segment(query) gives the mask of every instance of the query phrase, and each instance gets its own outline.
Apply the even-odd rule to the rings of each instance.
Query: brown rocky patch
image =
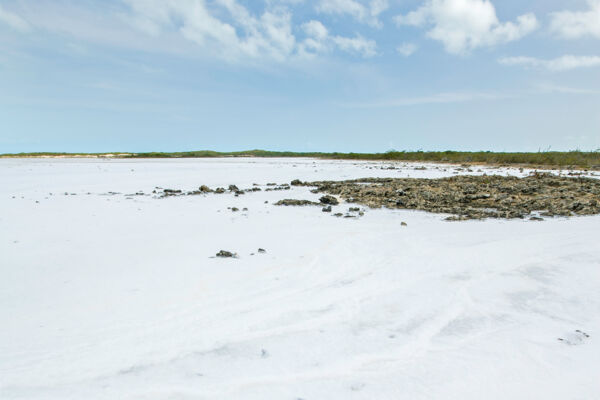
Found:
[[[498,176],[456,176],[438,179],[392,178],[369,178],[341,181],[322,181],[301,183],[297,185],[316,187],[312,192],[338,196],[350,203],[355,203],[374,208],[384,207],[396,209],[412,209],[447,214],[451,214],[448,220],[460,220],[490,218],[523,218],[535,212],[543,216],[564,216],[600,214],[600,180],[580,177],[562,177],[547,173],[535,173],[525,178]]]

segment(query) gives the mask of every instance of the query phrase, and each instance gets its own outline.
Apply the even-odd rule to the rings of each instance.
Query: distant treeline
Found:
[[[532,152],[492,152],[488,151],[474,152],[447,151],[435,152],[413,151],[390,151],[383,153],[343,153],[268,151],[264,150],[256,150],[233,152],[220,152],[204,150],[205,151],[129,153],[30,153],[8,154],[1,155],[1,157],[40,157],[47,156],[100,157],[109,155],[116,158],[203,158],[226,157],[306,157],[328,159],[353,160],[419,161],[426,162],[501,164],[558,167],[572,167],[600,169],[600,151],[585,152],[579,151],[558,152],[554,151]]]

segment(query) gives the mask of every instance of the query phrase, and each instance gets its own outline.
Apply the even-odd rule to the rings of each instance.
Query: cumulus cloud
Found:
[[[132,24],[145,33],[156,36],[168,32],[177,32],[188,40],[226,59],[235,60],[246,58],[267,59],[282,61],[298,56],[313,56],[338,49],[345,52],[367,57],[375,55],[376,43],[359,35],[348,37],[330,34],[323,24],[314,20],[301,25],[301,30],[306,36],[297,38],[294,32],[291,13],[285,5],[288,1],[281,1],[270,0],[262,14],[254,14],[237,0],[214,0],[210,2],[203,0],[125,0],[130,6],[132,13],[128,18]],[[374,0],[373,5],[382,1]]]
[[[365,23],[375,27],[381,27],[382,24],[378,17],[381,13],[388,9],[389,5],[388,0],[372,0],[368,3],[364,3],[357,0],[320,0],[316,8],[318,12],[329,14],[345,14],[351,16],[361,23]]]
[[[158,35],[166,31],[177,31],[186,39],[215,52],[226,59],[237,59],[244,56],[256,58],[267,57],[277,60],[283,60],[290,56],[296,47],[296,39],[292,33],[291,16],[284,8],[274,11],[266,10],[261,16],[254,15],[235,0],[218,0],[213,4],[229,14],[231,22],[226,22],[214,16],[204,0],[126,0],[132,10],[131,21],[137,28],[151,35]]]
[[[532,68],[537,68],[546,69],[552,71],[564,71],[578,68],[595,67],[600,66],[600,56],[583,56],[565,55],[557,58],[548,60],[531,57],[522,56],[518,57],[506,57],[498,60],[501,64],[511,66],[522,66]]]
[[[302,28],[308,37],[301,43],[301,53],[309,56],[319,53],[323,53],[331,51],[336,48],[346,52],[360,55],[364,57],[371,57],[376,55],[376,45],[375,41],[366,39],[359,35],[352,37],[346,37],[335,35],[331,35],[326,27],[320,21],[312,20],[302,25]]]
[[[461,54],[480,47],[488,47],[520,39],[538,28],[539,24],[535,15],[530,13],[519,16],[515,22],[499,22],[494,5],[488,0],[426,0],[421,7],[404,15],[398,15],[394,19],[398,26],[405,26],[430,27],[427,36],[442,43],[448,53]]]
[[[563,37],[571,39],[587,36],[591,36],[600,39],[600,0],[588,0],[589,9],[585,11],[563,11],[550,14],[551,21],[550,26],[550,30],[558,34]]]
[[[15,13],[9,11],[5,9],[0,4],[0,24],[3,23],[14,29],[23,32],[28,32],[31,28],[30,24],[21,17]]]

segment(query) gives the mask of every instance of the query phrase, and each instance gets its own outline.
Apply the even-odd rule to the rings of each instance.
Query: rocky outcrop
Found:
[[[422,210],[450,215],[449,220],[459,220],[489,218],[524,218],[534,212],[544,216],[592,215],[600,213],[600,180],[578,177],[574,178],[558,176],[546,173],[535,173],[525,178],[498,176],[456,176],[439,179],[389,178],[370,178],[342,181],[321,181],[301,184],[305,186],[315,186],[314,193],[326,193],[328,198],[342,197],[346,202],[360,204],[373,208],[385,207],[389,208]]]

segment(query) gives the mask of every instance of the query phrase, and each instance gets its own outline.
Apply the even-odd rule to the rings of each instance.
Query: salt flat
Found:
[[[276,207],[271,204],[283,198],[319,199],[305,187],[265,192],[266,184],[367,177],[439,177],[462,173],[528,174],[511,169],[474,168],[472,173],[449,166],[380,163],[297,159],[207,159],[147,160],[61,159],[1,159],[0,168],[0,399],[375,399],[600,399],[600,272],[600,216],[550,219],[540,222],[513,220],[445,222],[442,215],[400,210],[369,210],[359,219],[336,218],[317,207]],[[237,196],[230,193],[158,199],[150,194],[155,187],[193,190],[202,185],[251,187],[256,182],[263,191]],[[237,259],[213,258],[221,248],[239,253]],[[227,207],[248,208],[234,213]],[[333,208],[345,212],[347,203]]]

